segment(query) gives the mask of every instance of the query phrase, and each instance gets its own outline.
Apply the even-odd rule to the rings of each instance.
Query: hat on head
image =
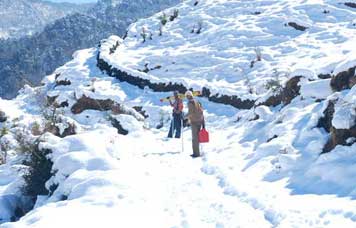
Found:
[[[187,92],[186,90],[185,96],[188,97],[188,96],[193,97],[193,93],[192,92],[188,90]]]

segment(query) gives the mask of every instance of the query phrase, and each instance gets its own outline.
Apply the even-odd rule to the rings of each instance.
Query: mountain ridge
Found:
[[[123,36],[129,24],[140,17],[144,16],[148,16],[155,12],[179,2],[179,0],[172,0],[166,1],[161,0],[147,1],[121,1],[122,5],[108,5],[104,2],[100,1],[90,10],[86,13],[82,14],[77,13],[60,19],[45,27],[43,31],[30,37],[23,37],[17,40],[8,40],[0,41],[0,72],[1,78],[0,97],[7,98],[11,98],[15,97],[19,89],[26,83],[32,85],[38,85],[41,79],[46,75],[50,74],[58,67],[71,59],[72,53],[78,49],[88,48],[95,45],[102,39],[110,35],[115,34]],[[125,10],[129,11],[126,13],[120,13]]]
[[[93,4],[58,3],[46,1],[37,0],[0,0],[0,14],[2,15],[2,19],[0,23],[0,38],[7,39],[15,38],[19,38],[23,36],[32,35],[40,31],[48,24],[67,15],[72,14],[78,12],[84,12],[90,8]]]

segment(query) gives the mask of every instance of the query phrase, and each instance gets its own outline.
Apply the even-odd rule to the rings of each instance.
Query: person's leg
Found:
[[[192,125],[191,123],[192,133],[192,142],[193,152],[193,156],[196,157],[200,156],[199,141],[199,133],[201,126],[202,125],[193,123]]]
[[[173,116],[173,119],[171,121],[170,129],[167,137],[170,138],[174,137],[173,136],[174,126],[174,121],[175,121]]]
[[[181,114],[177,114],[179,115],[175,115],[175,132],[176,130],[175,138],[180,138],[181,136],[182,121],[182,117]]]

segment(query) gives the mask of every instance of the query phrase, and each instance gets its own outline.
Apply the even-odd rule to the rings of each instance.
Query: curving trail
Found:
[[[89,82],[92,77],[96,77],[96,95],[113,97],[130,106],[141,105],[150,116],[144,129],[137,121],[127,119],[130,132],[127,136],[119,135],[106,119],[107,113],[88,110],[78,115],[73,115],[67,110],[67,115],[77,121],[81,130],[78,134],[61,139],[49,136],[44,146],[53,149],[54,169],[58,171],[48,183],[59,183],[58,188],[52,196],[39,202],[36,208],[16,223],[8,223],[0,225],[7,228],[20,227],[142,227],[193,228],[272,227],[356,227],[356,205],[354,200],[325,194],[306,194],[288,185],[289,179],[277,170],[274,161],[267,155],[252,162],[256,153],[255,147],[258,142],[251,140],[245,140],[245,129],[235,122],[235,116],[238,111],[230,106],[212,103],[202,99],[206,112],[207,127],[211,135],[211,142],[203,146],[203,157],[195,159],[191,159],[190,129],[185,129],[183,133],[184,152],[180,139],[165,139],[168,130],[170,107],[159,102],[159,97],[165,97],[169,93],[157,93],[147,90],[140,90],[126,83],[121,83],[103,74],[92,65],[95,61],[95,49],[88,49],[77,54],[75,59],[61,69],[62,75],[72,81],[72,86],[54,88],[51,92],[60,91],[63,99],[72,94],[73,88],[78,92],[81,85]],[[14,112],[24,112],[25,120],[35,117],[36,111],[31,104],[31,98],[24,96],[25,104],[21,103],[21,110],[14,106]],[[163,115],[165,124],[160,130],[154,128]],[[68,199],[62,201],[64,195]]]

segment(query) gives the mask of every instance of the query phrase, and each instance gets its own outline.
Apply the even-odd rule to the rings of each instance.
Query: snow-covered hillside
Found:
[[[0,108],[8,118],[1,118],[0,142],[2,155],[7,152],[6,164],[0,166],[0,227],[169,227],[220,228],[243,227],[356,227],[356,92],[355,79],[356,57],[352,54],[356,37],[352,21],[356,11],[340,1],[276,1],[188,0],[175,7],[165,11],[169,20],[162,28],[162,36],[158,36],[161,13],[133,24],[124,40],[114,35],[103,41],[98,47],[77,51],[72,60],[44,79],[42,87],[32,88],[26,86],[15,100],[0,100]],[[166,139],[171,111],[168,105],[159,101],[176,89],[183,92],[190,87],[203,90],[203,96],[199,98],[205,110],[207,128],[210,132],[211,142],[202,146],[203,157],[191,159],[191,134],[189,128],[183,128],[183,139]],[[46,171],[38,179],[35,174],[37,169]],[[257,61],[254,49],[261,52],[261,61]],[[305,31],[297,31],[298,25],[308,27]],[[202,25],[200,33],[196,33],[200,20]],[[142,42],[142,25],[146,40]],[[36,165],[39,158],[43,166]],[[36,179],[37,187],[30,181]],[[195,24],[195,33],[191,32]]]
[[[182,83],[188,87],[199,88],[207,87],[214,93],[236,95],[243,99],[257,99],[264,96],[267,91],[264,86],[267,80],[278,77],[283,82],[293,76],[299,75],[318,80],[318,75],[325,74],[335,74],[347,68],[339,68],[335,69],[340,62],[348,56],[353,57],[355,51],[354,38],[356,34],[356,13],[354,9],[344,5],[342,1],[281,1],[184,1],[179,7],[179,17],[163,26],[162,36],[159,35],[160,20],[158,18],[162,13],[147,20],[142,20],[132,25],[124,44],[115,53],[108,57],[107,61],[110,65],[129,68],[135,70],[144,70],[147,63],[148,68],[161,67],[141,76],[154,81],[159,81],[163,78],[172,82]],[[142,43],[142,28],[152,33],[152,40]],[[300,31],[288,25],[292,23],[306,27],[305,31]],[[261,61],[256,61],[256,51],[261,54]],[[164,11],[168,16],[173,14],[173,9]],[[249,88],[246,84],[252,84],[253,92]],[[201,24],[201,33],[196,33]],[[252,68],[251,61],[255,61]]]
[[[111,65],[119,68],[137,70],[144,70],[147,63],[148,68],[160,68],[138,76],[159,82],[163,79],[167,81],[181,83],[187,87],[191,87],[199,89],[206,87],[213,93],[236,95],[244,100],[249,99],[257,99],[266,95],[265,83],[269,80],[278,77],[282,83],[294,76],[303,76],[313,80],[318,79],[318,75],[335,74],[348,69],[347,65],[337,67],[342,60],[355,57],[356,14],[355,9],[345,6],[342,1],[306,1],[302,0],[292,1],[284,0],[260,1],[185,1],[181,5],[176,7],[179,11],[179,16],[173,21],[168,21],[162,30],[162,36],[159,35],[160,20],[158,18],[162,13],[132,25],[123,45],[118,48],[113,54],[104,59]],[[152,40],[148,39],[144,44],[141,35],[143,27],[147,34],[152,33]],[[289,25],[293,23],[306,27],[305,31],[300,31]],[[168,17],[173,14],[174,8],[165,11]],[[256,50],[261,56],[261,61],[256,61]],[[196,33],[201,24],[201,32]],[[255,61],[252,68],[251,61]]]
[[[145,18],[164,9],[178,4],[181,0],[125,0],[115,1],[99,0],[88,12],[85,7],[81,7],[81,13],[76,13],[59,19],[48,13],[53,21],[45,27],[39,32],[30,37],[24,37],[17,39],[0,40],[0,97],[8,99],[14,98],[25,83],[38,86],[44,77],[52,72],[60,66],[71,60],[71,56],[76,50],[88,48],[95,46],[101,40],[113,34],[123,37],[129,25],[141,18]],[[5,23],[4,27],[8,28],[7,24],[6,15],[8,14],[16,19],[21,18],[22,13],[13,12],[12,9],[17,7],[31,14],[32,11],[28,10],[17,1],[5,0],[12,7],[3,7],[1,0],[0,3],[0,15],[5,15],[0,22],[0,36],[1,34],[1,23]],[[30,23],[34,26],[39,19],[26,18],[25,21]],[[37,0],[34,0],[33,4],[39,5],[38,7],[45,9]],[[9,10],[2,14],[2,7]],[[17,0],[25,4],[29,0]],[[22,25],[19,22],[14,24]]]

